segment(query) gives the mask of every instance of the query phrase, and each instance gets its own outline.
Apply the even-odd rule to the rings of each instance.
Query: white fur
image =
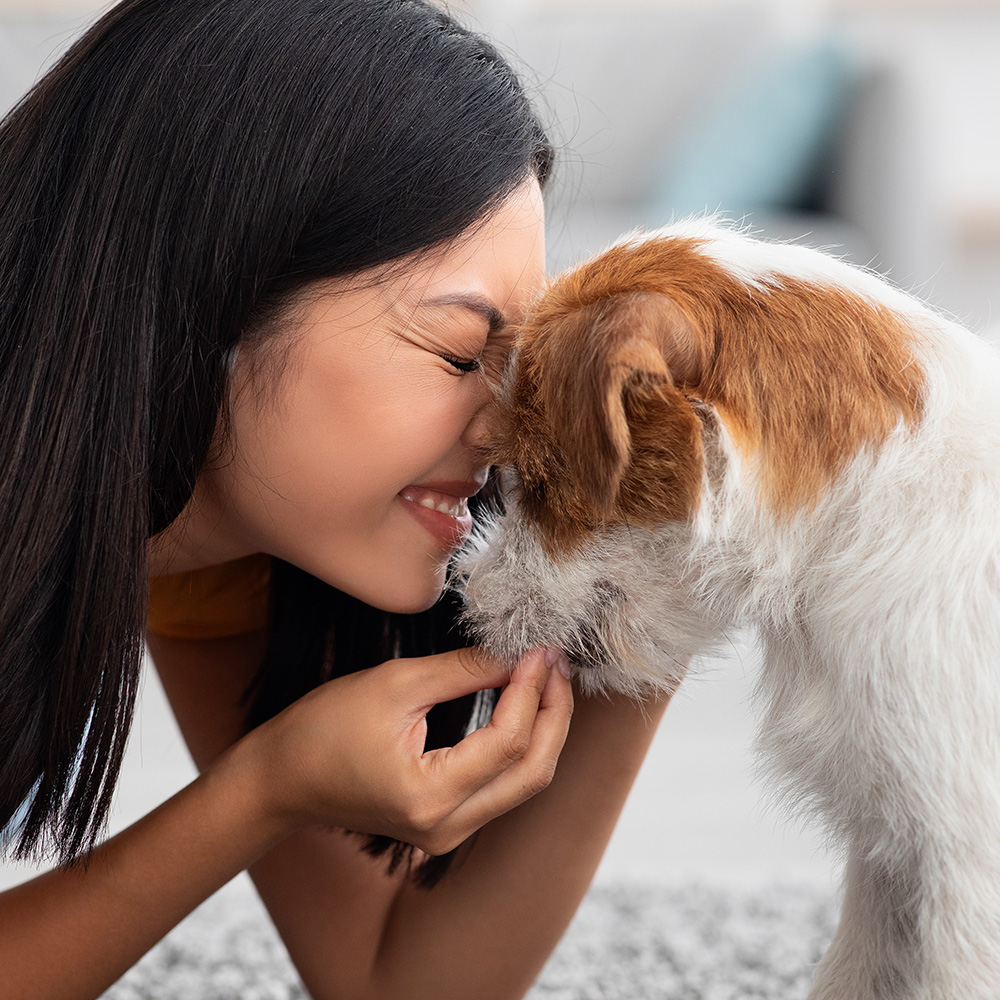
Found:
[[[474,629],[485,644],[511,660],[535,644],[559,645],[596,665],[578,669],[584,690],[611,688],[639,695],[651,688],[674,689],[690,658],[720,645],[729,629],[755,625],[766,655],[758,692],[761,719],[760,748],[777,787],[823,823],[848,854],[845,899],[838,934],[818,969],[811,1000],[996,1000],[1000,995],[1000,357],[992,348],[875,276],[800,247],[760,243],[698,220],[670,228],[670,234],[696,234],[710,241],[705,251],[751,288],[784,274],[852,289],[905,315],[916,332],[916,357],[929,378],[925,410],[918,427],[900,428],[875,454],[859,453],[816,507],[787,520],[772,516],[749,469],[720,429],[700,508],[692,524],[665,524],[654,529],[609,528],[577,555],[553,563],[519,513],[515,488],[505,518],[484,525],[457,560],[457,575]]]

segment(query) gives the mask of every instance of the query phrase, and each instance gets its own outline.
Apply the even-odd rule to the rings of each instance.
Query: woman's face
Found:
[[[233,373],[230,456],[201,474],[188,512],[188,538],[205,537],[207,551],[232,558],[257,551],[273,554],[376,607],[399,612],[413,612],[433,604],[442,589],[447,559],[471,527],[465,500],[482,486],[488,472],[476,447],[483,441],[484,408],[491,398],[482,371],[498,370],[510,345],[510,326],[520,319],[544,272],[544,208],[535,180],[523,184],[492,216],[447,248],[379,282],[333,281],[315,285],[279,325],[287,357],[275,384],[251,385],[253,360],[248,353],[239,355]]]

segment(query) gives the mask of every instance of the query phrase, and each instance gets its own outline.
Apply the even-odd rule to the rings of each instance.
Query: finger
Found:
[[[491,721],[486,728],[495,727],[500,729],[517,725],[519,720],[536,712],[553,666],[559,654],[555,650],[539,647],[528,651],[518,662],[510,675],[508,684],[502,692],[493,711]]]
[[[566,714],[566,726],[568,727],[573,708],[574,701],[569,664],[564,655],[560,653],[558,657],[557,669],[551,671],[540,700],[540,711],[551,709]],[[558,663],[562,663],[562,667],[558,667]]]
[[[529,746],[521,758],[480,790],[490,789],[491,794],[507,796],[510,802],[508,808],[539,790],[539,778],[542,787],[550,781],[568,734],[573,710],[573,696],[571,683],[559,670],[551,670],[547,678],[533,722]],[[534,789],[525,793],[518,790],[524,783]]]
[[[564,688],[568,688],[568,681],[549,665],[557,657],[551,650],[534,649],[520,660],[499,700],[489,723],[466,737],[454,747],[425,754],[425,762],[448,784],[458,803],[482,788],[523,758],[530,751],[539,713],[553,674],[557,674]]]
[[[547,677],[534,718],[528,748],[518,759],[470,796],[478,796],[483,807],[491,800],[495,803],[488,807],[502,813],[535,793],[550,782],[567,737],[573,710],[572,686],[566,677],[557,670],[552,670]]]
[[[491,655],[480,647],[467,647],[431,656],[391,662],[392,668],[400,672],[401,690],[414,699],[412,708],[425,712],[436,704],[508,684],[512,675],[511,665]]]
[[[462,801],[448,818],[447,823],[456,841],[463,840],[489,822],[520,805],[548,786],[554,776],[558,760],[568,734],[573,707],[572,687],[567,678],[554,669],[548,679],[534,724],[529,749],[521,758]]]

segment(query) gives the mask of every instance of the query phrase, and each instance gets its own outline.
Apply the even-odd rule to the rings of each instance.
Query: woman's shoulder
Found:
[[[269,602],[272,561],[270,555],[256,554],[238,560],[189,572],[170,574],[151,578],[147,630],[166,636],[189,639],[218,638],[243,634],[267,627],[269,623]]]

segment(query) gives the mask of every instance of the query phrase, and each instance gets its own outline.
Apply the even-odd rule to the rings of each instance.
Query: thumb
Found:
[[[406,661],[410,690],[418,696],[418,703],[413,706],[428,709],[438,703],[453,700],[462,696],[506,685],[510,680],[515,664],[508,663],[488,653],[480,647],[465,647],[456,650]]]

